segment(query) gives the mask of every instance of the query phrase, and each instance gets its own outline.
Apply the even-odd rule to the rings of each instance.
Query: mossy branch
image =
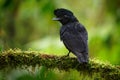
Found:
[[[5,68],[10,67],[14,68],[24,66],[22,65],[33,66],[39,65],[41,66],[45,66],[49,68],[58,68],[60,70],[64,70],[66,71],[72,69],[76,69],[76,70],[81,72],[84,73],[90,74],[99,73],[101,77],[107,79],[112,80],[116,80],[120,79],[120,68],[112,65],[110,64],[97,62],[96,60],[90,60],[88,64],[79,64],[79,63],[76,58],[72,57],[56,56],[44,54],[42,54],[38,52],[33,51],[29,51],[13,50],[7,50],[9,51],[5,51],[1,53],[0,54],[0,69],[4,69]]]

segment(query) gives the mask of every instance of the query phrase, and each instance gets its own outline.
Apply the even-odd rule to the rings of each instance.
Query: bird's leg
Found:
[[[70,51],[67,53],[68,54],[62,57],[69,57]]]
[[[70,50],[66,56],[67,58],[69,56],[70,52]]]

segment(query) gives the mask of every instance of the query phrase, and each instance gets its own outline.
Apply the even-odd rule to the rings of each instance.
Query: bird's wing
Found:
[[[85,29],[82,25],[78,24],[71,25],[71,24],[67,26],[65,31],[64,32],[61,36],[63,37],[61,37],[63,41],[63,42],[68,50],[74,53],[75,55],[76,51],[78,53],[87,52],[87,38],[88,40],[87,36],[86,32],[87,33]]]
[[[83,40],[84,45],[88,46],[86,45],[88,45],[87,40],[88,42],[88,35],[87,31],[84,26],[78,23],[79,24],[74,27],[78,30],[78,36],[81,37],[82,42]]]

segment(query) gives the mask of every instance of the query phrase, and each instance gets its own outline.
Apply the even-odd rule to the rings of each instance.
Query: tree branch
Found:
[[[90,75],[95,73],[99,73],[102,78],[112,80],[116,80],[120,79],[120,67],[117,67],[107,63],[102,63],[96,60],[90,60],[88,64],[79,64],[79,63],[76,58],[72,57],[56,56],[52,55],[42,54],[38,52],[32,51],[28,51],[14,50],[10,49],[10,50],[2,52],[0,55],[0,70],[5,68],[10,67],[14,68],[23,66],[24,65],[31,66],[35,66],[37,65],[42,66],[46,66],[48,68],[58,68],[59,70],[63,70],[67,71],[71,69],[74,69],[81,72],[81,73],[85,73],[90,74]]]

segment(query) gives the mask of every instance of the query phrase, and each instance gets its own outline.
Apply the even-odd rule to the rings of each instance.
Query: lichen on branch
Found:
[[[101,62],[94,59],[89,61],[89,63],[87,64],[79,64],[79,63],[75,57],[71,57],[59,56],[44,54],[41,53],[36,51],[26,51],[18,50],[20,49],[14,50],[11,49],[0,53],[0,70],[8,67],[14,68],[21,67],[25,65],[26,66],[35,66],[37,65],[42,66],[46,66],[46,67],[51,69],[56,68],[60,69],[58,70],[63,70],[67,71],[71,69],[74,69],[83,73],[86,73],[91,75],[95,73],[99,73],[102,78],[112,80],[116,80],[120,79],[120,68],[107,63],[101,63]]]

